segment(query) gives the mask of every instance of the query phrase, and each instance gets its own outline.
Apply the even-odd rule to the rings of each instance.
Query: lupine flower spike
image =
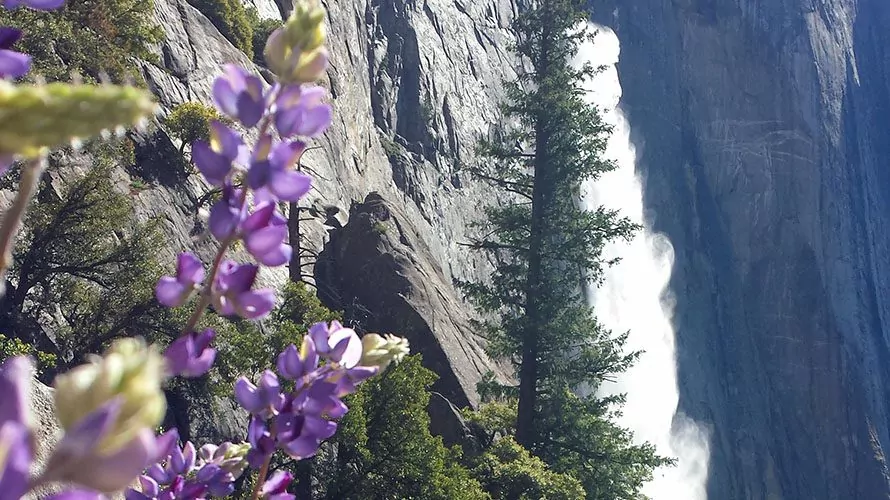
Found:
[[[298,346],[290,345],[278,355],[275,370],[265,370],[255,382],[244,376],[235,381],[235,399],[249,414],[246,443],[207,444],[198,449],[190,442],[179,443],[176,429],[155,435],[167,411],[162,384],[171,376],[198,377],[208,373],[216,357],[214,329],[197,329],[203,312],[212,306],[220,315],[259,320],[276,306],[275,290],[256,287],[261,266],[272,267],[288,264],[294,250],[288,244],[287,218],[278,209],[280,202],[298,202],[309,193],[313,181],[298,168],[309,141],[325,132],[333,115],[324,90],[312,84],[328,67],[323,9],[316,0],[298,1],[290,18],[268,38],[265,59],[279,81],[267,89],[259,77],[230,64],[213,85],[213,99],[220,111],[246,128],[256,128],[258,139],[252,146],[231,127],[213,121],[209,140],[193,143],[192,157],[205,181],[223,192],[210,211],[209,229],[220,243],[209,267],[196,254],[181,253],[174,274],[160,279],[154,292],[158,302],[167,307],[182,307],[195,295],[197,303],[180,336],[163,351],[139,338],[116,339],[104,355],[55,378],[55,413],[65,433],[50,454],[44,472],[32,478],[33,441],[27,412],[33,366],[26,357],[11,358],[0,367],[0,500],[16,499],[47,483],[65,483],[67,489],[48,498],[52,500],[99,500],[125,489],[127,500],[194,500],[232,495],[236,482],[249,466],[260,469],[252,499],[294,500],[287,490],[294,477],[287,470],[268,474],[272,455],[279,451],[298,461],[314,456],[348,410],[341,398],[355,391],[358,385],[408,354],[408,341],[391,335],[368,334],[361,340],[355,331],[336,322],[313,324]],[[22,172],[20,188],[0,227],[0,283],[9,264],[13,240],[45,166],[47,150],[77,138],[94,136],[102,131],[136,124],[155,113],[156,106],[149,93],[130,87],[72,84],[18,85],[9,81],[27,73],[31,58],[12,49],[22,34],[14,28],[0,28],[0,172],[16,158],[29,160]],[[2,0],[5,8],[53,9],[62,5],[62,0]],[[230,246],[240,240],[255,263],[225,258]],[[272,139],[273,126],[284,141]]]

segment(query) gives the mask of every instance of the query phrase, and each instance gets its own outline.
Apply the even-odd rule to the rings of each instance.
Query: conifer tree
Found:
[[[649,445],[634,446],[629,432],[618,427],[610,420],[622,397],[599,399],[595,391],[605,379],[626,369],[638,355],[622,352],[626,334],[615,336],[598,324],[584,298],[587,281],[600,279],[607,262],[601,253],[606,241],[631,237],[637,226],[605,206],[589,212],[578,205],[580,184],[615,168],[614,163],[603,157],[610,129],[596,108],[585,103],[582,83],[596,71],[588,65],[577,69],[571,64],[580,43],[593,35],[588,29],[576,29],[589,19],[582,0],[543,0],[519,15],[513,26],[519,37],[515,50],[530,67],[507,85],[508,98],[503,108],[505,122],[519,123],[481,142],[482,163],[469,167],[472,173],[506,195],[500,204],[488,208],[469,246],[488,254],[496,269],[488,283],[458,282],[467,295],[491,320],[478,324],[489,338],[492,354],[513,360],[519,378],[516,440],[560,472],[571,472],[583,482],[588,498],[632,498],[654,468],[666,462]],[[618,484],[606,492],[600,483]]]

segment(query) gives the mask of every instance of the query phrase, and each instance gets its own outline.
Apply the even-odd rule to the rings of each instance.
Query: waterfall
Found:
[[[622,261],[606,271],[604,284],[589,293],[597,318],[615,334],[630,330],[627,349],[645,351],[635,365],[601,390],[607,393],[626,392],[627,398],[620,424],[631,430],[637,442],[647,441],[655,445],[659,454],[676,458],[678,465],[657,470],[652,481],[644,487],[643,493],[655,500],[705,500],[709,453],[708,437],[699,425],[677,411],[678,395],[674,333],[672,323],[673,299],[665,296],[674,260],[673,246],[666,236],[652,232],[644,217],[641,181],[635,171],[635,150],[630,138],[629,126],[618,105],[621,95],[621,87],[616,69],[620,48],[616,34],[606,27],[592,26],[598,33],[593,43],[588,42],[580,47],[576,63],[588,62],[596,66],[606,65],[606,69],[584,84],[589,101],[599,107],[605,121],[613,125],[613,134],[608,142],[607,155],[617,162],[618,169],[582,186],[582,204],[589,209],[602,205],[645,226],[631,242],[612,242],[605,247],[605,258],[620,256]]]

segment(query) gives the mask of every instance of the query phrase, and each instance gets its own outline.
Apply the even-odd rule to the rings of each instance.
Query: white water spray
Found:
[[[655,471],[654,479],[644,487],[643,493],[655,500],[705,500],[709,453],[708,436],[697,423],[677,411],[679,397],[676,376],[675,338],[672,325],[673,299],[664,299],[674,260],[674,249],[666,236],[654,233],[644,219],[641,181],[635,173],[635,150],[629,136],[629,126],[618,105],[622,92],[616,68],[620,50],[617,36],[607,27],[591,26],[598,30],[595,40],[580,47],[576,63],[588,62],[596,66],[607,65],[606,69],[584,84],[589,92],[587,100],[601,109],[605,121],[613,126],[613,133],[608,142],[606,155],[617,162],[618,169],[582,186],[582,204],[590,210],[600,206],[620,210],[620,214],[645,227],[631,242],[612,242],[603,250],[606,258],[621,257],[621,263],[606,270],[604,284],[591,292],[594,310],[599,320],[616,334],[631,330],[626,349],[645,351],[635,365],[619,376],[618,381],[603,388],[606,393],[626,393],[627,398],[620,424],[630,429],[638,443],[646,441],[655,445],[659,454],[677,458],[677,465]]]

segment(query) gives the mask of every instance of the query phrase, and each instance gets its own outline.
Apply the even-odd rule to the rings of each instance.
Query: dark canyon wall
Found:
[[[890,4],[884,0],[644,0],[623,2],[594,0],[596,22],[613,27],[622,43],[619,69],[624,95],[622,102],[638,143],[639,169],[645,180],[645,200],[656,230],[666,232],[677,251],[672,287],[677,300],[676,314],[681,409],[710,428],[712,456],[708,491],[711,500],[754,499],[760,500],[887,499],[890,495],[884,451],[890,443],[890,233]]]

